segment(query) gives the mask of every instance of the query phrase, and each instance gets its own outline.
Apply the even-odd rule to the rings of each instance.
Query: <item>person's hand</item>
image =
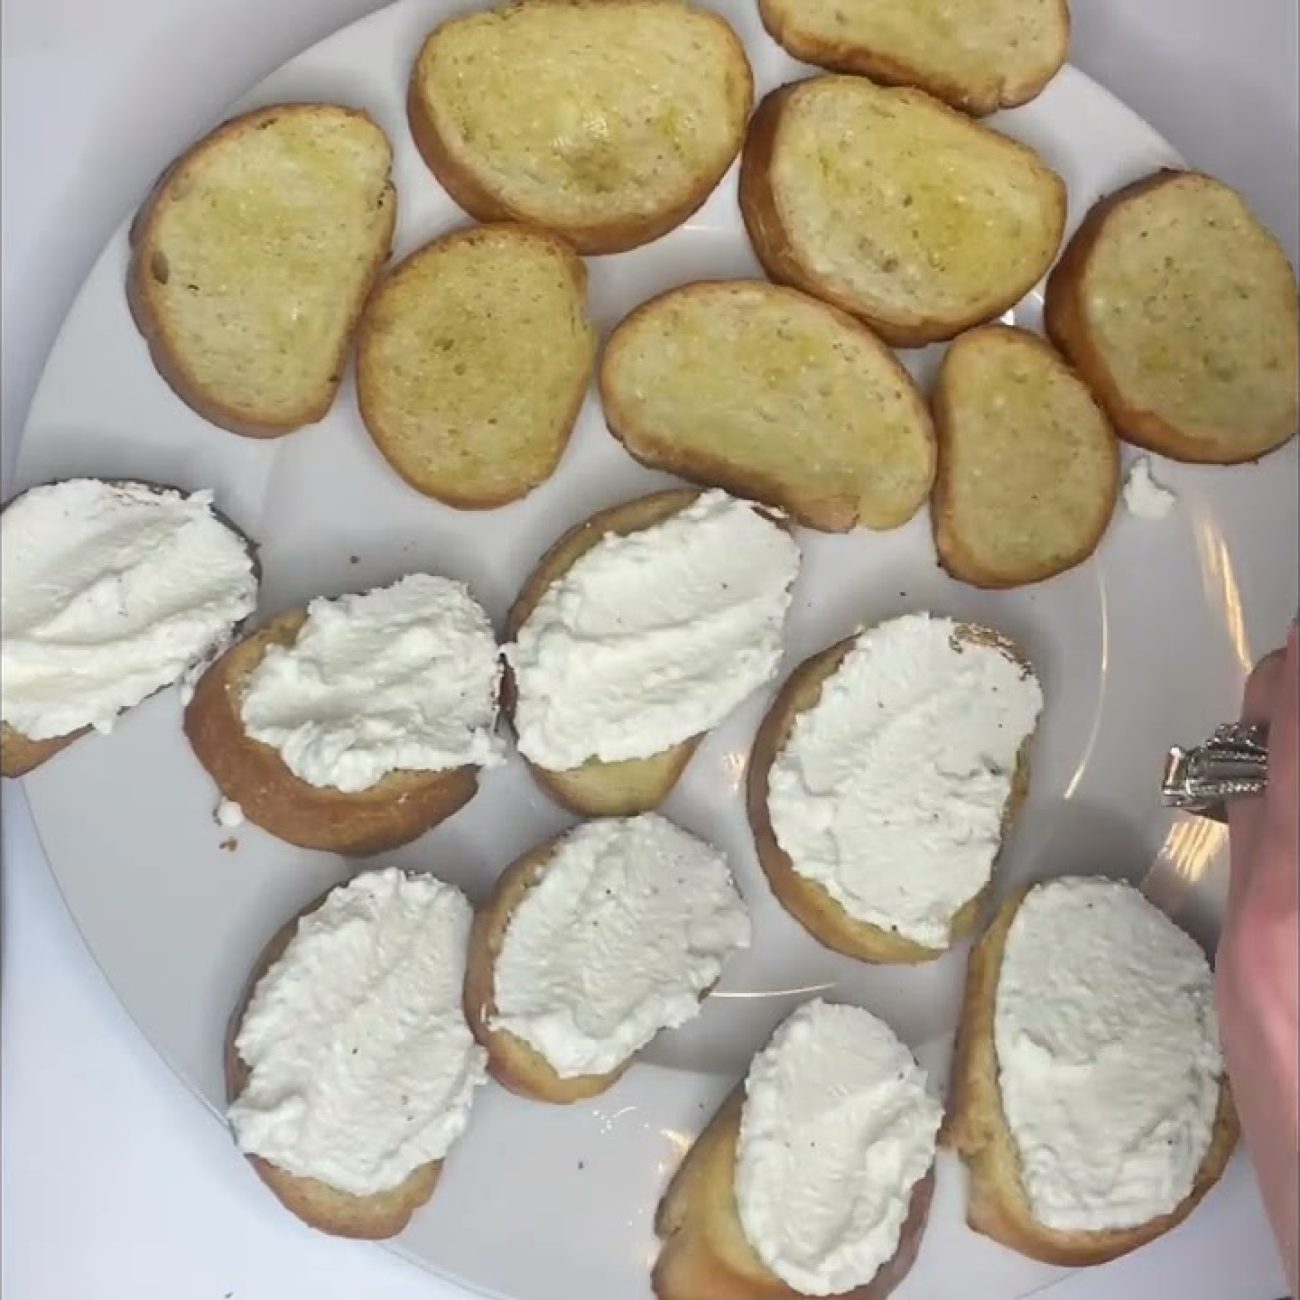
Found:
[[[1297,632],[1293,624],[1287,646],[1259,663],[1247,684],[1241,720],[1269,725],[1269,787],[1263,798],[1240,798],[1229,803],[1231,873],[1226,917],[1217,956],[1216,989],[1221,1038],[1234,1097],[1293,1295],[1300,1295],[1300,1197],[1296,1188],[1300,1177],[1300,889],[1300,768],[1297,756],[1300,725],[1300,661]]]

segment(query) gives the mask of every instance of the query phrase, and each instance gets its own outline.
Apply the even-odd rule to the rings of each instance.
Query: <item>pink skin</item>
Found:
[[[1223,1048],[1242,1125],[1293,1295],[1300,1289],[1300,1208],[1297,1183],[1300,1178],[1300,937],[1300,777],[1297,754],[1300,717],[1300,642],[1293,624],[1286,647],[1260,662],[1246,686],[1242,720],[1270,725],[1270,781],[1265,798],[1235,800],[1229,807],[1231,874],[1226,918],[1217,956],[1216,993]]]

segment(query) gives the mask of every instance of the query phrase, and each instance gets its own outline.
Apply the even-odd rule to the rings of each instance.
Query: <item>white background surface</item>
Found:
[[[282,1213],[234,1155],[224,1133],[163,1067],[118,1006],[82,947],[35,847],[21,799],[5,798],[3,982],[3,1225],[2,1289],[9,1300],[186,1298],[246,1300],[357,1296],[450,1298],[448,1289],[381,1251],[317,1237]],[[366,0],[3,0],[3,427],[6,470],[40,365],[70,299],[105,238],[167,160],[239,93],[294,52],[377,4]],[[1293,0],[1075,0],[1076,62],[1134,105],[1190,160],[1241,187],[1297,256],[1298,10]],[[1283,1289],[1248,1171],[1241,1161],[1185,1228],[1125,1261],[1075,1278],[1050,1293],[1054,1300],[1147,1300],[1167,1291],[1183,1300],[1273,1300]]]

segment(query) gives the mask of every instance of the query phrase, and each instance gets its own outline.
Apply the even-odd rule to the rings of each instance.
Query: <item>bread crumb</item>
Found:
[[[234,837],[230,837],[225,840],[221,841],[218,847],[222,850],[233,853],[238,849],[238,839]]]

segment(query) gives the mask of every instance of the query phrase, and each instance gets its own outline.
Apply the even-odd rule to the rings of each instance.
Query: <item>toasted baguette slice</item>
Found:
[[[907,0],[760,0],[760,10],[766,30],[795,58],[840,72],[864,74],[879,83],[916,86],[968,113],[981,115],[1032,100],[1062,66],[1069,50],[1070,16],[1066,0]]]
[[[1061,240],[1066,212],[1065,184],[1030,148],[980,125],[917,89],[884,89],[862,78],[826,75],[788,85],[768,95],[755,114],[744,150],[740,183],[741,212],[757,255],[772,279],[801,288],[862,318],[892,345],[910,347],[948,338],[1001,314],[1021,299],[1049,268]]]
[[[614,253],[645,244],[679,225],[705,201],[739,151],[753,96],[752,76],[742,43],[722,18],[677,0],[548,0],[544,3],[518,3],[445,21],[428,36],[415,63],[408,94],[408,113],[415,142],[429,167],[459,205],[479,220],[518,219],[553,228],[584,254]]]
[[[1078,1268],[1107,1262],[1154,1240],[1187,1217],[1222,1174],[1236,1144],[1240,1129],[1227,1079],[1224,1074],[1210,1144],[1188,1197],[1172,1213],[1132,1229],[1066,1233],[1035,1222],[1021,1178],[1019,1153],[1002,1108],[994,1030],[998,984],[1008,931],[1031,885],[1019,890],[1004,902],[971,954],[942,1143],[960,1154],[969,1169],[967,1220],[973,1229],[1025,1255],[1052,1264]]]
[[[747,812],[760,864],[778,901],[818,942],[836,951],[865,962],[880,964],[920,964],[940,957],[948,948],[977,929],[992,887],[990,882],[953,915],[947,947],[931,948],[896,932],[852,916],[824,885],[797,872],[775,836],[768,805],[770,770],[786,744],[799,714],[817,705],[824,683],[834,675],[858,639],[852,635],[804,661],[792,673],[757,731],[747,776]],[[1021,747],[1002,821],[1004,839],[1028,794],[1030,736]],[[1026,661],[1004,637],[988,628],[962,624],[963,640],[994,646],[1021,665]]]
[[[799,1295],[766,1267],[745,1235],[738,1213],[734,1186],[737,1148],[744,1101],[743,1086],[734,1090],[687,1153],[658,1207],[654,1228],[664,1243],[653,1273],[653,1289],[659,1300],[802,1300]],[[841,1295],[841,1300],[886,1300],[913,1266],[920,1245],[933,1193],[933,1171],[914,1186],[897,1250],[868,1284]]]
[[[551,838],[520,857],[499,876],[486,903],[477,911],[470,941],[465,988],[465,1016],[476,1039],[487,1049],[489,1073],[502,1085],[518,1095],[537,1101],[567,1104],[600,1095],[614,1085],[637,1059],[636,1052],[608,1073],[572,1076],[560,1075],[543,1053],[519,1036],[492,1023],[498,1012],[495,990],[496,967],[514,914],[544,877],[568,832]],[[700,990],[698,997],[701,1002],[711,991],[711,987]]]
[[[652,757],[608,763],[594,760],[567,771],[551,771],[524,760],[537,783],[563,807],[582,816],[625,816],[652,810],[667,797],[703,738],[696,736]],[[512,642],[546,590],[583,555],[609,534],[626,535],[652,526],[690,506],[700,493],[691,489],[670,489],[603,510],[568,531],[545,553],[526,582],[508,616],[506,640]],[[512,720],[517,697],[513,676],[507,661],[501,688],[502,710]]]
[[[1240,195],[1211,176],[1166,170],[1116,192],[1093,207],[1048,280],[1045,310],[1046,330],[1094,390],[1122,438],[1145,448],[1184,461],[1228,464],[1254,459],[1284,444],[1297,432],[1300,381],[1300,330],[1295,273],[1275,237],[1255,218]]]
[[[292,845],[363,857],[408,843],[461,808],[477,791],[477,768],[467,766],[448,771],[396,771],[364,791],[350,792],[314,786],[294,775],[275,748],[249,736],[243,726],[241,707],[247,680],[271,645],[292,646],[307,617],[306,608],[283,613],[229,649],[203,674],[185,711],[184,730],[195,753],[226,799],[239,804],[248,820]]]
[[[540,1051],[513,1033],[491,1025],[497,1010],[495,999],[495,968],[511,918],[544,873],[562,836],[556,836],[521,856],[498,877],[487,903],[477,911],[470,942],[464,997],[465,1015],[475,1038],[489,1051],[489,1072],[501,1084],[517,1094],[535,1100],[566,1104],[599,1095],[613,1085],[632,1063],[633,1057],[606,1074],[563,1078]]]
[[[581,261],[563,241],[540,229],[505,223],[455,232],[429,243],[402,262],[377,288],[367,306],[358,334],[357,385],[361,416],[377,446],[396,471],[417,490],[459,508],[493,508],[523,496],[551,475],[566,446],[591,378],[596,335],[586,316],[586,271]]]
[[[156,367],[178,396],[206,419],[238,434],[273,438],[323,418],[335,399],[353,331],[372,281],[389,253],[396,211],[391,145],[380,127],[364,112],[328,104],[281,104],[253,111],[228,122],[200,141],[165,172],[133,223],[127,299]]]
[[[93,728],[87,725],[64,735],[42,739],[28,737],[7,723],[0,721],[0,777],[13,778],[24,776],[49,760],[76,741],[90,734]],[[219,511],[214,511],[216,518],[231,532],[243,541],[249,555],[254,579],[260,583],[261,571],[256,544]],[[136,480],[117,479],[104,481],[121,485],[142,487],[157,492],[182,492],[179,488]],[[246,624],[247,620],[229,629],[231,635],[237,635]],[[0,508],[0,514],[24,494],[20,493]]]
[[[441,1174],[442,1160],[419,1166],[396,1188],[366,1196],[357,1196],[310,1177],[296,1175],[259,1156],[245,1153],[246,1160],[265,1184],[291,1213],[320,1231],[347,1238],[377,1240],[398,1235],[416,1210],[430,1199]],[[275,933],[256,962],[228,1025],[224,1046],[224,1067],[227,1103],[232,1103],[245,1091],[251,1073],[236,1048],[236,1040],[254,992],[263,975],[279,960],[295,935],[299,920],[319,908],[332,889],[317,897]]]
[[[780,508],[808,526],[839,532],[861,525],[887,529],[907,521],[922,504],[934,476],[934,436],[926,408],[907,372],[870,331],[841,311],[790,289],[745,281],[697,283],[673,290],[639,307],[614,330],[601,361],[600,385],[609,428],[639,461],[702,483],[715,485]]]
[[[1000,588],[1040,581],[1077,565],[1095,551],[1113,514],[1120,484],[1119,445],[1106,417],[1083,382],[1044,341],[1026,331],[995,324],[961,336],[946,352],[933,398],[940,453],[931,519],[940,560],[950,575],[981,587]]]

